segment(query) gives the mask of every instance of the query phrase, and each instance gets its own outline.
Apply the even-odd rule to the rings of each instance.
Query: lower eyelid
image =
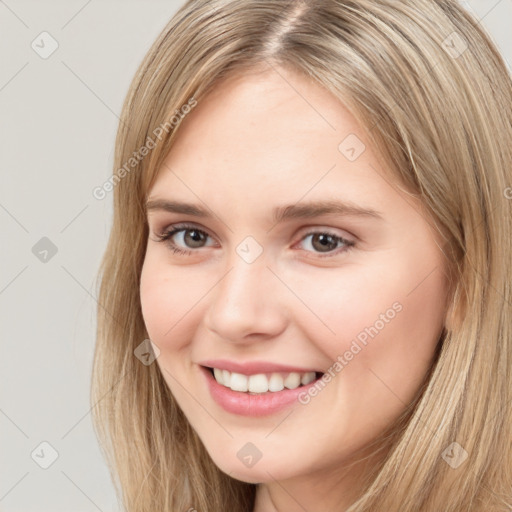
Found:
[[[344,254],[350,251],[355,247],[355,243],[347,240],[340,240],[343,244],[343,245],[325,253],[307,250],[305,249],[298,249],[298,252],[305,253],[304,258],[308,259],[312,259],[317,261],[323,259],[334,258],[338,256],[340,257]],[[183,255],[191,256],[195,254],[200,254],[201,249],[211,248],[211,246],[205,246],[193,249],[188,248],[184,248],[167,240],[169,242],[170,248],[173,252],[182,254]],[[294,247],[298,244],[294,244]],[[298,257],[300,256],[296,255],[294,256]]]
[[[354,248],[355,243],[337,236],[336,237],[337,241],[342,244],[342,245],[330,251],[324,253],[315,251],[308,250],[304,249],[303,251],[310,257],[310,255],[318,259],[340,256],[345,253]],[[302,238],[296,245],[300,244],[309,234]]]

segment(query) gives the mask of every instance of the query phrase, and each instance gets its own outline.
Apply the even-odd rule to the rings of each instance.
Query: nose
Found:
[[[268,267],[264,251],[261,256],[251,263],[245,261],[236,254],[231,258],[227,271],[210,292],[210,300],[203,320],[207,329],[213,332],[222,340],[237,343],[246,343],[276,337],[286,328],[286,309],[283,303],[285,287]]]

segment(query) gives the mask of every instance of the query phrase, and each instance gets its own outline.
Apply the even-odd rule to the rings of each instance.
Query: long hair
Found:
[[[139,283],[148,234],[145,206],[147,194],[179,130],[180,119],[224,77],[254,71],[263,66],[287,67],[324,87],[350,110],[404,188],[421,199],[442,233],[453,276],[447,321],[437,353],[417,401],[388,437],[390,449],[384,461],[371,472],[361,495],[347,512],[394,511],[413,512],[507,511],[512,505],[512,82],[504,60],[477,20],[454,0],[190,0],[181,7],[154,42],[137,71],[126,97],[117,134],[112,178],[94,192],[97,199],[108,200],[113,194],[114,212],[109,240],[99,273],[98,325],[91,391],[93,421],[117,491],[128,512],[253,510],[256,485],[238,481],[218,470],[170,392],[156,364],[142,364],[136,352],[148,337],[141,312]],[[467,459],[456,469],[447,462],[455,442],[467,452]]]

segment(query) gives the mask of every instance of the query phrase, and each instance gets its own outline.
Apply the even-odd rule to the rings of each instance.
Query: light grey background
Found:
[[[114,138],[122,103],[133,74],[153,41],[182,1],[75,0],[45,1],[0,0],[0,112],[1,162],[0,217],[2,240],[0,275],[0,307],[2,335],[0,406],[0,512],[63,511],[118,511],[111,480],[93,432],[89,410],[89,385],[95,334],[95,277],[107,240],[111,217],[111,193],[102,202],[93,198],[92,189],[102,184],[112,172]],[[512,0],[476,0],[463,3],[476,14],[508,61],[512,63]],[[35,41],[41,51],[50,49],[50,40],[37,38],[45,30],[58,42],[58,49],[45,60],[30,45]],[[52,462],[52,451],[41,442],[47,441],[59,455],[46,470],[37,465]],[[46,236],[58,250],[55,255],[44,253]]]

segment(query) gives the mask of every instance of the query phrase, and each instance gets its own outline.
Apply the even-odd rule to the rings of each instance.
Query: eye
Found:
[[[338,235],[325,231],[318,230],[318,231],[309,232],[300,240],[303,241],[310,239],[305,245],[313,248],[314,252],[318,252],[321,258],[329,257],[337,255],[342,252],[346,252],[352,248],[355,244],[355,242],[346,239]]]
[[[162,233],[156,235],[159,242],[165,242],[175,254],[190,255],[196,250],[206,246],[205,241],[210,238],[209,234],[193,225],[183,225],[175,225],[170,229]],[[319,230],[310,232],[304,235],[300,242],[310,239],[305,245],[309,245],[314,251],[306,250],[306,252],[316,252],[320,258],[331,257],[351,249],[356,243],[340,236],[326,231]],[[179,245],[172,239],[175,237],[180,240]]]
[[[172,229],[160,234],[156,234],[159,242],[167,242],[167,244],[174,253],[188,255],[194,253],[193,249],[197,249],[203,247],[204,240],[209,237],[208,233],[192,225],[174,225]],[[173,236],[178,235],[181,240],[181,244],[188,245],[192,250],[185,249],[179,246],[173,241]]]

